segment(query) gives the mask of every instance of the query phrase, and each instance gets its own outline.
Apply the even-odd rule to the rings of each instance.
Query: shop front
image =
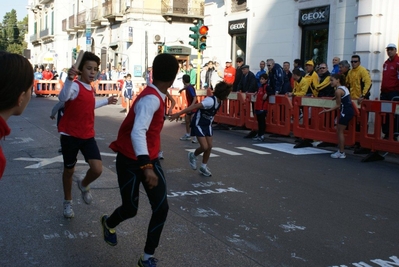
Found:
[[[228,25],[228,32],[231,37],[231,47],[232,55],[231,55],[233,62],[235,62],[237,57],[240,57],[244,59],[244,62],[246,62],[246,58],[247,30],[247,19],[242,19],[240,20],[230,21]]]

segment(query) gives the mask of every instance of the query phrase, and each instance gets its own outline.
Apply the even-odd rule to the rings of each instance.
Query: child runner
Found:
[[[268,103],[268,96],[273,93],[271,88],[270,92],[266,92],[269,88],[267,85],[268,74],[264,73],[260,75],[260,83],[261,85],[256,93],[255,110],[255,112],[258,124],[258,132],[257,136],[252,139],[255,141],[259,141],[263,142],[265,140],[264,136],[266,127],[266,119]]]
[[[189,107],[196,104],[197,103],[197,99],[195,90],[193,86],[191,85],[190,80],[190,76],[186,74],[184,75],[183,76],[183,80],[184,88],[180,89],[179,92],[180,94],[183,90],[185,91],[187,106]],[[193,143],[197,143],[197,141],[195,135],[191,140],[190,124],[192,116],[195,112],[195,110],[186,113],[185,116],[185,120],[186,134],[180,138],[180,140],[185,141],[190,141],[190,139]]]
[[[206,97],[202,102],[186,108],[179,112],[174,114],[170,117],[170,121],[176,120],[183,114],[191,111],[197,108],[197,110],[192,119],[191,124],[191,135],[197,137],[200,147],[195,150],[195,152],[189,152],[188,155],[190,165],[195,171],[197,168],[196,157],[202,153],[203,153],[203,157],[202,164],[199,170],[201,174],[207,177],[212,175],[210,171],[207,167],[207,163],[211,154],[212,144],[212,137],[213,133],[212,124],[214,117],[221,105],[221,101],[226,99],[230,93],[232,88],[232,85],[225,82],[219,82],[214,89],[213,96]]]
[[[25,58],[19,55],[2,51],[0,53],[0,140],[9,135],[11,131],[6,122],[12,115],[20,116],[25,109],[31,98],[31,94],[34,78],[33,69],[31,63]],[[0,141],[0,180],[4,172],[6,164],[6,159],[3,153]]]
[[[134,102],[131,110],[119,129],[117,140],[111,143],[110,148],[117,152],[116,165],[119,186],[123,204],[115,210],[111,216],[103,215],[101,219],[104,241],[112,246],[117,245],[117,236],[114,228],[124,221],[135,216],[138,210],[139,192],[140,183],[142,183],[151,204],[152,213],[148,229],[144,254],[138,261],[138,267],[155,267],[157,262],[154,256],[155,251],[158,246],[160,238],[169,208],[167,200],[166,180],[158,156],[160,149],[160,135],[164,122],[166,92],[175,79],[178,68],[178,63],[175,57],[169,54],[160,54],[155,57],[152,65],[153,73],[153,84],[149,84],[138,96]]]
[[[109,104],[115,104],[117,100],[112,96],[107,99],[96,101],[94,88],[90,85],[97,73],[100,63],[100,59],[94,54],[90,52],[85,52],[78,68],[72,66],[68,71],[68,77],[59,95],[59,100],[65,103],[65,109],[63,117],[58,126],[58,130],[61,135],[61,145],[64,164],[63,177],[64,205],[64,217],[69,218],[75,217],[72,208],[72,184],[75,167],[79,150],[81,151],[86,161],[89,165],[89,169],[84,178],[78,181],[78,186],[81,191],[83,200],[88,204],[92,203],[92,198],[89,185],[101,175],[102,171],[102,163],[100,153],[95,139],[94,124],[94,109]],[[74,80],[72,79],[80,73],[79,79]]]
[[[336,102],[335,106],[329,109],[324,109],[321,113],[329,112],[335,110],[340,109],[340,117],[337,126],[338,146],[339,150],[331,155],[331,158],[342,159],[346,158],[344,150],[345,141],[344,132],[350,121],[354,117],[354,112],[350,95],[348,88],[344,86],[345,82],[345,76],[341,74],[333,74],[330,79],[331,81],[331,86],[336,88],[335,91],[335,96],[334,98]]]
[[[127,74],[126,76],[126,80],[124,82],[122,89],[122,94],[125,98],[126,102],[126,113],[124,114],[128,114],[129,112],[132,101],[133,95],[134,97],[135,89],[133,83],[131,79],[131,74]]]

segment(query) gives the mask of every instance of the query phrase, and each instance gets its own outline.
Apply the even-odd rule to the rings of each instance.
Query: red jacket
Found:
[[[73,82],[78,83],[79,87],[79,91],[78,95],[75,99],[65,102],[65,109],[64,114],[58,126],[58,131],[62,132],[74,137],[82,139],[87,139],[91,138],[95,136],[94,125],[94,114],[95,104],[94,89],[88,90],[77,79]]]
[[[236,71],[236,69],[232,66],[228,67],[227,66],[224,70],[224,81],[229,84],[233,84],[235,79]]]
[[[7,124],[5,120],[0,116],[0,139],[10,134],[10,129]],[[3,153],[1,146],[0,147],[0,180],[4,172],[6,163],[6,159]]]
[[[135,119],[135,115],[134,108],[139,99],[147,95],[153,94],[158,97],[160,102],[160,106],[158,110],[154,113],[153,118],[146,133],[147,146],[149,154],[150,159],[153,160],[157,158],[160,150],[160,133],[163,127],[164,123],[164,118],[165,106],[164,101],[159,95],[154,88],[147,86],[138,96],[134,102],[132,107],[126,118],[123,122],[119,129],[118,134],[117,140],[111,143],[109,147],[115,152],[119,152],[130,159],[137,160],[137,156],[141,156],[135,154],[132,144],[131,137],[131,133]]]
[[[381,87],[381,92],[385,93],[386,92],[399,91],[399,56],[397,55],[396,54],[392,61],[388,58],[383,65],[383,71]]]
[[[257,92],[255,104],[255,110],[267,110],[268,106],[268,102],[266,98],[266,100],[263,100],[263,96],[268,93],[267,92],[266,89],[267,85],[266,83],[262,85],[261,86]]]

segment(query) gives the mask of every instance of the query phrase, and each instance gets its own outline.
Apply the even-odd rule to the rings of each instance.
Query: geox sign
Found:
[[[231,35],[239,33],[246,33],[247,31],[247,19],[241,19],[243,20],[230,21],[228,27],[229,25],[228,33]]]
[[[318,7],[310,9],[302,10],[300,10],[299,19],[299,24],[300,26],[314,24],[319,24],[328,23],[329,21],[329,16],[330,6],[324,6],[322,7]]]

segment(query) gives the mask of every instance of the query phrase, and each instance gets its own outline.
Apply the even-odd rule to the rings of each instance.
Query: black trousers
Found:
[[[139,201],[139,189],[140,183],[142,183],[150,203],[152,211],[152,215],[148,227],[146,243],[144,250],[145,253],[150,254],[154,254],[155,250],[158,246],[160,238],[169,208],[167,200],[166,180],[162,169],[159,160],[157,159],[152,162],[154,166],[154,171],[158,178],[158,185],[150,190],[145,182],[145,176],[143,170],[141,170],[137,162],[127,157],[120,153],[118,153],[116,160],[116,166],[118,178],[118,182],[122,199],[122,205],[115,210],[106,222],[109,228],[114,228],[125,220],[133,217],[137,214]]]

